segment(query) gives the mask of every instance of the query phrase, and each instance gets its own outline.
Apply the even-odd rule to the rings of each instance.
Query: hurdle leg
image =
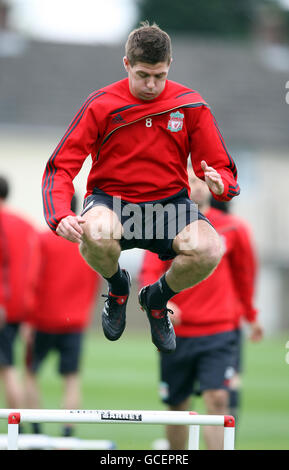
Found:
[[[18,450],[18,437],[19,433],[20,413],[15,412],[17,413],[10,413],[8,417],[8,450]]]
[[[224,450],[234,450],[235,448],[235,420],[233,416],[224,416]]]
[[[198,425],[190,425],[189,428],[189,435],[188,450],[199,450],[199,442],[200,430],[200,426]]]

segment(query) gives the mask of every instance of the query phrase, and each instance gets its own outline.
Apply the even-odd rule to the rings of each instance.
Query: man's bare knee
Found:
[[[116,272],[118,260],[121,252],[119,241],[122,234],[122,226],[116,214],[108,208],[101,206],[95,206],[82,216],[87,220],[83,225],[83,232],[82,240],[79,247],[80,253],[87,263],[96,271],[105,277],[109,277]]]
[[[206,406],[208,413],[213,414],[222,414],[227,412],[228,404],[228,391],[224,389],[211,389],[213,390],[209,390],[205,391],[203,395]]]
[[[96,242],[101,244],[103,240],[120,240],[123,232],[123,229],[117,215],[111,210],[106,207],[102,206],[95,206],[82,216],[86,219],[86,223],[83,226],[84,236],[84,240],[88,243],[92,243]]]
[[[214,269],[219,263],[223,253],[222,245],[220,237],[216,234],[217,236],[201,240],[195,247],[186,250],[182,250],[180,254],[187,255],[189,264],[190,260],[193,265],[197,264],[201,266],[205,266],[209,269]]]
[[[218,265],[222,257],[223,253],[223,248],[221,240],[221,238],[216,234],[217,236],[208,240],[204,247],[201,249],[199,254],[201,258],[203,258],[207,266],[212,268],[213,269]]]
[[[92,256],[96,258],[100,261],[108,257],[110,258],[120,254],[121,249],[118,241],[113,239],[101,238],[94,239],[86,237],[85,234],[81,243],[79,247],[81,255],[86,259]]]
[[[220,260],[223,253],[221,239],[215,229],[206,222],[202,220],[193,223],[183,229],[177,236],[173,243],[173,248],[177,253],[193,257],[195,262],[199,260],[201,263],[206,262],[212,266],[216,266]]]
[[[79,247],[80,253],[89,266],[103,276],[107,278],[111,277],[117,270],[118,261],[121,253],[121,248],[119,242],[116,240],[108,240],[88,241],[84,238]]]
[[[192,286],[207,278],[214,270],[217,266],[223,254],[221,239],[215,230],[204,221],[199,221],[201,224],[198,239],[198,243],[194,243],[187,249],[182,249],[182,246],[180,242],[180,237],[175,238],[173,248],[177,254],[170,268],[167,273],[166,278],[167,282],[171,289],[177,292]]]
[[[120,240],[122,233],[122,229],[120,224],[111,224],[110,221],[99,221],[93,220],[85,224],[83,228],[84,232],[83,239],[84,242],[91,246],[95,246],[101,248],[107,246],[109,241],[116,240]]]

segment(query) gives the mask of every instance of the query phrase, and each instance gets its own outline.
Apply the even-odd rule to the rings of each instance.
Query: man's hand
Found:
[[[262,341],[264,332],[263,331],[263,327],[257,322],[255,322],[250,324],[250,330],[251,328],[250,335],[250,340],[253,342],[257,342]]]
[[[20,336],[22,341],[23,339],[23,343],[27,345],[32,345],[35,331],[31,324],[26,323],[22,323],[20,329]]]
[[[76,243],[80,243],[82,239],[83,232],[82,223],[83,225],[86,221],[86,220],[80,216],[73,216],[69,215],[61,220],[61,221],[58,225],[56,231],[57,234],[70,241]]]
[[[0,329],[4,327],[6,322],[6,310],[4,306],[0,305]]]
[[[201,162],[201,166],[204,172],[205,180],[208,186],[212,191],[214,194],[219,195],[223,194],[224,190],[224,185],[222,181],[221,175],[212,167],[209,167],[205,161],[204,160]]]

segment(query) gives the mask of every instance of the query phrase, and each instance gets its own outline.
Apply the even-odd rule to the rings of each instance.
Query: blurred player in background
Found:
[[[6,404],[8,408],[24,408],[23,386],[19,379],[15,363],[15,341],[21,325],[27,319],[34,307],[37,279],[40,259],[38,234],[33,225],[9,207],[7,203],[10,187],[8,180],[0,175],[0,376],[3,382],[6,398]]]
[[[194,171],[189,169],[189,179],[192,199],[198,204],[199,208],[214,226],[223,240],[224,254],[220,263],[211,276],[197,285],[178,294],[171,299],[167,306],[175,312],[172,318],[177,338],[177,345],[175,353],[168,357],[160,352],[160,395],[163,401],[168,404],[170,410],[190,410],[191,394],[202,394],[207,414],[229,414],[229,387],[231,380],[235,377],[236,361],[236,329],[241,317],[245,317],[255,332],[261,330],[256,320],[257,312],[253,305],[254,288],[256,272],[256,262],[247,228],[244,223],[235,217],[210,207],[210,193],[206,184],[195,176]],[[155,282],[163,272],[167,271],[170,261],[163,262],[153,253],[146,252],[140,274],[141,285]],[[188,426],[167,426],[166,430],[170,449],[186,449],[188,444]],[[223,449],[223,429],[218,427],[204,427],[204,436],[207,449]]]
[[[123,62],[127,77],[91,94],[73,119],[67,131],[46,165],[42,180],[44,211],[45,217],[50,229],[66,239],[79,244],[82,255],[92,267],[108,281],[108,294],[102,314],[102,323],[105,336],[113,342],[123,334],[126,322],[126,307],[130,290],[130,277],[128,271],[119,267],[119,258],[122,250],[140,248],[157,253],[163,259],[173,259],[168,272],[152,285],[143,287],[139,294],[139,302],[148,317],[153,342],[157,348],[167,353],[175,351],[175,335],[166,304],[176,293],[194,285],[210,275],[220,261],[222,250],[219,236],[204,216],[191,210],[193,205],[188,195],[187,163],[189,155],[196,174],[204,180],[215,198],[222,200],[229,200],[240,193],[237,181],[237,168],[227,150],[215,119],[208,105],[196,91],[167,79],[172,60],[171,41],[169,36],[157,26],[145,23],[130,33],[126,44]],[[83,214],[77,216],[70,208],[70,201],[74,190],[73,181],[89,154],[92,158],[92,164],[88,179]],[[163,208],[170,204],[176,210],[172,220],[148,220],[145,209],[157,203]],[[128,207],[132,203],[139,218],[133,234],[128,226]],[[164,230],[163,236],[156,236],[155,231],[159,224]],[[181,205],[184,218],[177,217]],[[163,217],[164,211],[159,209],[159,216]],[[169,232],[174,224],[175,234]]]
[[[28,408],[41,408],[41,395],[37,379],[38,372],[48,354],[52,351],[57,351],[59,359],[59,372],[63,378],[64,386],[63,401],[62,406],[66,409],[80,408],[81,398],[81,390],[79,373],[83,347],[84,333],[90,322],[100,282],[100,276],[88,266],[81,256],[77,246],[49,231],[40,232],[41,262],[37,295],[37,300],[33,314],[29,317],[29,322],[32,328],[27,338],[28,343],[27,354],[27,375],[26,380],[27,404]],[[63,436],[71,436],[74,428],[68,424],[63,430]],[[35,423],[33,427],[33,432],[38,434],[42,431],[39,424]],[[76,211],[76,197],[74,196],[71,204],[72,210]]]
[[[243,320],[247,320],[250,328],[249,337],[252,342],[257,342],[263,339],[263,328],[257,318],[257,311],[255,314],[253,306],[251,308],[244,300],[241,289],[236,284],[236,291],[239,296],[239,308],[236,313],[236,358],[234,368],[234,374],[229,383],[229,414],[232,415],[239,421],[240,413],[242,381],[241,377],[243,369],[243,331],[242,324]],[[243,225],[243,236],[244,256],[247,261],[245,269],[244,264],[240,267],[244,270],[243,277],[248,276],[249,278],[247,284],[255,288],[255,280],[257,277],[258,266],[253,239],[250,228],[247,223],[243,220],[234,216],[240,225]],[[216,201],[211,196],[211,207],[222,211],[225,213],[231,213],[231,202]]]

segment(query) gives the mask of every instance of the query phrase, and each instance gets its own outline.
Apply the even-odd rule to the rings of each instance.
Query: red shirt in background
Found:
[[[100,276],[93,270],[88,265],[80,255],[78,245],[57,236],[51,230],[40,233],[41,261],[37,294],[37,300],[34,311],[30,318],[30,323],[38,330],[50,333],[59,333],[75,331],[80,331],[87,327],[93,309],[100,283]]]
[[[225,253],[215,271],[205,280],[193,287],[179,293],[170,300],[179,307],[181,313],[180,324],[174,325],[176,335],[185,337],[209,335],[232,330],[239,327],[241,318],[245,317],[247,321],[251,322],[255,321],[257,312],[253,305],[254,288],[256,273],[256,260],[248,228],[246,224],[238,218],[214,208],[210,208],[205,215],[210,221],[221,236],[225,245]],[[162,262],[156,254],[146,251],[140,274],[140,282],[142,286],[156,282],[163,273],[168,270],[172,261]]]
[[[36,285],[40,258],[38,233],[32,225],[21,216],[12,212],[6,208],[0,208],[0,303],[5,309],[7,323],[19,323],[25,321],[28,315],[34,307]]]

